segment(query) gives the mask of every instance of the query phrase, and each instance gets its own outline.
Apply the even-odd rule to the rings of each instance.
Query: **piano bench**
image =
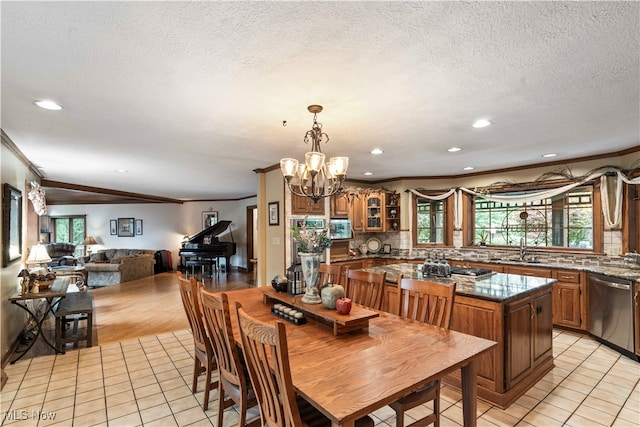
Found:
[[[186,260],[186,268],[187,276],[190,272],[195,277],[195,271],[196,267],[200,267],[201,275],[204,276],[208,266],[211,272],[211,276],[213,277],[214,269],[217,275],[218,271],[217,264],[217,259],[202,259],[198,260]]]

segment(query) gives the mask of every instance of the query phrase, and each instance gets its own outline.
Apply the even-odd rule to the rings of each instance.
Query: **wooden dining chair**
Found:
[[[216,367],[216,361],[213,347],[207,335],[201,311],[201,305],[199,297],[198,284],[194,278],[186,279],[178,271],[178,278],[181,296],[185,312],[189,322],[194,341],[194,364],[192,388],[193,393],[197,392],[198,377],[204,372],[206,372],[206,377],[203,408],[204,407],[205,412],[208,408],[210,391],[218,386],[217,381],[212,381],[212,374]]]
[[[269,324],[256,319],[247,314],[240,303],[236,302],[236,310],[242,343],[252,382],[256,391],[263,425],[268,427],[331,426],[331,421],[300,396],[296,395],[292,382],[285,323],[276,320],[274,324]],[[355,424],[358,427],[371,427],[375,424],[370,417],[366,416],[357,420]]]
[[[417,279],[404,278],[399,281],[398,292],[398,312],[401,317],[414,321],[422,322],[443,328],[449,329],[453,310],[456,284],[448,285]],[[440,409],[440,380],[436,380],[389,405],[396,413],[396,427],[404,427],[404,415],[406,411],[426,403],[433,401],[433,412],[411,424],[410,427],[426,426],[430,424],[439,427]]]
[[[376,310],[381,310],[383,301],[386,275],[386,272],[377,273],[358,270],[353,270],[349,269],[347,272],[347,280],[345,288],[345,293],[347,297],[351,299],[353,303],[363,305]]]
[[[242,358],[233,334],[227,294],[223,293],[216,295],[207,291],[200,284],[199,289],[205,325],[214,347],[217,362],[218,374],[218,427],[222,427],[224,409],[231,406],[235,403],[239,406],[239,420],[238,425],[242,426],[246,425],[247,408],[257,405],[257,400]],[[260,419],[256,419],[248,425],[256,427],[260,425]]]
[[[321,287],[328,283],[334,284],[338,284],[342,285],[343,280],[344,266],[341,264],[333,263],[335,264],[330,264],[322,263],[319,267],[319,287]]]

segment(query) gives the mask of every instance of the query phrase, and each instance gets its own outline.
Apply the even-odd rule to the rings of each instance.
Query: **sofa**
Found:
[[[71,243],[57,242],[51,243],[43,243],[52,261],[48,263],[48,266],[53,267],[67,265],[77,265],[77,260],[74,256],[76,245]]]
[[[127,282],[149,276],[154,274],[155,257],[156,250],[136,249],[105,249],[96,252],[85,258],[84,266],[88,276],[88,287],[105,286]]]

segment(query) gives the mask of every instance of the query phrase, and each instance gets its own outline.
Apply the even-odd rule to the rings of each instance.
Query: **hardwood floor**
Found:
[[[188,323],[179,293],[176,272],[166,272],[122,284],[90,289],[94,297],[94,313],[93,346],[129,340],[141,337],[189,329]],[[227,276],[222,272],[218,279],[204,278],[205,288],[213,290],[229,290],[245,288],[251,286],[252,274],[233,271]],[[52,350],[39,341],[23,358],[54,354]],[[54,336],[52,315],[47,324],[44,330],[52,341]],[[83,341],[79,347],[85,346]],[[197,274],[197,280],[202,278]]]
[[[189,329],[189,325],[183,307],[178,287],[176,272],[167,272],[123,284],[92,289],[94,297],[94,312],[98,345],[122,341],[149,335],[156,335],[168,332]],[[219,280],[213,280],[209,277],[205,277],[204,281],[206,289],[224,290],[239,289],[249,287],[250,274],[231,272],[227,278],[225,274],[220,274]]]

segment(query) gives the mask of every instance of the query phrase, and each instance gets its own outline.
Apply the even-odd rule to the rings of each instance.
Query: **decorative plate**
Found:
[[[382,243],[381,243],[380,239],[374,237],[369,239],[368,239],[366,243],[367,247],[369,253],[378,253],[382,247]]]

